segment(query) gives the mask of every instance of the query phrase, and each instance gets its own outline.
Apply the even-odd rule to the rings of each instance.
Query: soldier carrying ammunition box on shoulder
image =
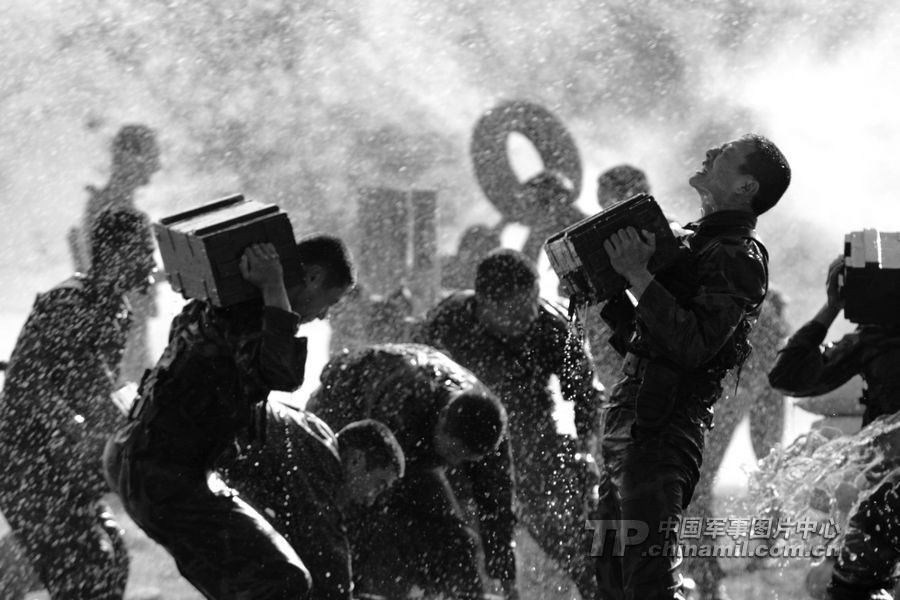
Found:
[[[317,235],[295,244],[299,261],[285,268],[299,271],[296,284],[287,287],[281,261],[272,243],[253,244],[244,251],[239,265],[241,276],[259,289],[260,297],[222,308],[203,300],[192,300],[173,321],[169,344],[156,366],[146,373],[128,425],[121,429],[107,446],[107,474],[132,519],[151,537],[170,552],[183,575],[208,598],[274,599],[305,596],[310,588],[310,574],[300,558],[259,512],[228,491],[212,492],[206,482],[222,453],[242,437],[264,440],[267,396],[271,390],[293,391],[303,384],[307,354],[306,338],[294,338],[298,325],[324,316],[354,282],[349,256],[340,239]]]

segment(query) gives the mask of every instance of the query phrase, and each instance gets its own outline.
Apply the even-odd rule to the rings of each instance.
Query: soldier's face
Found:
[[[302,323],[307,323],[317,319],[326,319],[330,308],[339,302],[349,289],[347,286],[327,286],[324,272],[316,269],[311,269],[303,283],[292,287],[288,291],[289,299],[293,310],[299,315]]]
[[[381,494],[390,489],[398,481],[397,471],[389,467],[378,467],[370,469],[364,453],[352,450],[350,459],[345,466],[344,484],[347,492],[347,497],[351,503],[366,506],[372,506]]]
[[[516,339],[525,335],[539,314],[539,305],[538,301],[539,289],[536,283],[532,288],[515,292],[505,299],[497,301],[482,297],[477,299],[479,321],[492,333],[506,339]]]
[[[698,191],[702,197],[714,203],[730,200],[744,181],[749,176],[741,172],[748,156],[754,149],[752,142],[741,140],[736,140],[708,150],[701,167],[689,180],[690,185]]]

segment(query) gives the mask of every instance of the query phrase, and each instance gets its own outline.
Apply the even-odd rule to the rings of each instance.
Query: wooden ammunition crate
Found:
[[[677,255],[678,244],[664,215],[655,200],[648,194],[640,194],[628,200],[583,220],[552,236],[547,241],[545,247],[550,263],[570,297],[581,303],[593,304],[605,301],[627,289],[627,281],[612,268],[603,244],[616,231],[631,226],[639,231],[643,229],[655,233],[656,251],[649,261],[648,270],[653,273],[670,264]]]
[[[217,306],[228,306],[259,297],[259,289],[242,277],[239,267],[241,257],[248,246],[254,243],[268,242],[275,246],[281,259],[286,287],[290,287],[303,279],[292,226],[287,215],[275,205],[248,200],[240,194],[211,202],[190,210],[161,219],[153,227],[169,282],[173,288],[187,298],[206,300]]]
[[[880,232],[875,229],[865,229],[846,234],[844,252],[845,256],[843,278],[841,292],[845,301],[844,314],[847,319],[858,324],[874,324],[887,325],[900,324],[900,232]]]

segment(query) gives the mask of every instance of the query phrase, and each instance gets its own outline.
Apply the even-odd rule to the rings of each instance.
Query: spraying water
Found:
[[[799,541],[801,545],[830,547],[830,556],[836,556],[849,519],[861,502],[900,467],[900,415],[878,419],[853,436],[842,436],[839,431],[826,428],[811,431],[784,448],[777,447],[759,463],[759,470],[751,474],[747,504],[757,507],[757,512],[774,521],[810,524]],[[797,545],[798,537],[785,535],[778,543]]]

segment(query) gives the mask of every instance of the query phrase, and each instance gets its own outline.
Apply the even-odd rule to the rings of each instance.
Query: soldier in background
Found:
[[[455,290],[470,289],[474,280],[476,267],[487,254],[501,246],[500,233],[497,228],[479,224],[468,227],[463,233],[455,255],[444,259],[441,267],[442,287],[446,290]]]
[[[473,289],[448,296],[429,312],[414,339],[442,350],[481,379],[501,400],[508,411],[520,517],[539,546],[572,578],[584,598],[593,598],[594,580],[589,555],[591,533],[584,528],[585,510],[596,476],[590,452],[597,432],[599,410],[604,397],[601,387],[596,386],[588,352],[577,340],[569,337],[567,317],[558,306],[539,298],[538,273],[532,261],[518,251],[503,249],[492,252],[478,266]],[[576,441],[558,432],[554,416],[555,402],[551,389],[551,379],[558,380],[563,399],[574,403]]]
[[[521,252],[537,265],[545,241],[554,234],[579,221],[586,216],[574,205],[575,199],[575,187],[572,181],[562,172],[554,170],[545,170],[526,181],[519,192],[521,207],[527,214],[525,220],[531,229]]]
[[[621,375],[622,358],[608,342],[612,332],[600,316],[600,307],[590,306],[579,312],[583,320],[585,334],[590,346],[595,372],[599,380],[607,389],[611,389]],[[600,210],[608,209],[640,193],[650,193],[650,188],[645,172],[629,164],[622,164],[606,170],[598,177],[597,198]]]
[[[839,290],[839,279],[844,265],[842,256],[834,260],[829,267],[826,285],[826,302],[814,317],[790,337],[769,374],[769,381],[773,387],[793,397],[806,397],[822,395],[839,387],[856,375],[861,375],[867,386],[860,401],[865,407],[862,422],[863,428],[879,416],[896,413],[900,408],[900,349],[900,325],[862,325],[836,342],[823,346],[828,330],[843,309],[844,303]]]
[[[109,490],[102,474],[101,456],[107,438],[123,419],[111,399],[130,321],[130,312],[124,295],[133,290],[147,287],[153,265],[153,248],[146,219],[133,211],[105,210],[94,222],[91,239],[92,262],[87,274],[79,273],[48,292],[39,294],[12,353],[0,402],[0,507],[27,559],[54,600],[84,598],[117,600],[123,598],[128,570],[128,555],[110,508],[101,498]]]
[[[101,212],[109,208],[138,211],[135,205],[135,195],[138,189],[150,183],[153,174],[160,170],[160,152],[154,130],[142,124],[130,124],[120,128],[111,144],[112,161],[109,180],[103,188],[87,186],[89,196],[80,227],[73,227],[69,233],[69,242],[76,270],[80,272],[87,272],[91,266],[92,255],[88,241],[88,233]],[[148,321],[157,314],[154,288],[132,292],[128,297],[134,315],[120,370],[123,381],[139,381],[144,370],[154,363],[148,344]]]
[[[651,194],[650,187],[644,171],[629,164],[622,164],[610,168],[601,173],[597,182],[597,200],[601,210],[607,209],[628,199],[638,194]]]
[[[414,322],[412,292],[405,286],[401,286],[386,296],[368,293],[364,285],[359,283],[331,310],[329,320],[331,327],[330,350],[332,354],[345,350],[353,350],[374,344],[401,342],[408,341]]]

